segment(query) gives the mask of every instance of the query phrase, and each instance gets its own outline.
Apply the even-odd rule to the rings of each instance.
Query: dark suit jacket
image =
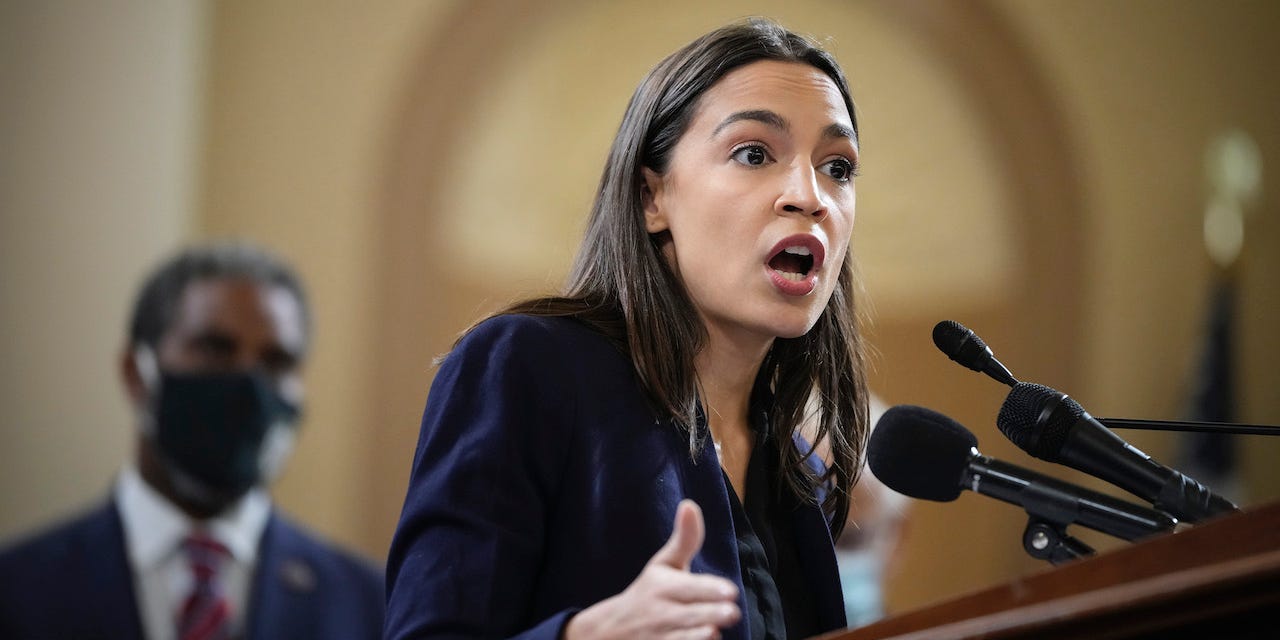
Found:
[[[385,638],[556,637],[569,615],[625,589],[671,533],[677,503],[688,497],[700,504],[706,524],[706,541],[692,563],[692,571],[722,576],[742,586],[730,500],[714,450],[708,442],[695,462],[690,456],[688,438],[649,407],[628,358],[601,335],[572,319],[507,316],[488,320],[472,330],[442,364],[430,392],[402,516],[391,547],[387,568],[388,604]],[[844,627],[843,603],[828,522],[816,505],[795,510],[792,522],[802,565],[824,629]],[[724,631],[724,638],[747,638],[742,623]]]
[[[143,640],[143,631],[126,554],[120,517],[114,503],[110,501],[79,518],[0,553],[0,637],[9,640]],[[327,545],[273,512],[264,531],[246,619],[248,640],[308,639],[325,640],[369,639],[379,637],[384,603],[381,574],[366,563]]]

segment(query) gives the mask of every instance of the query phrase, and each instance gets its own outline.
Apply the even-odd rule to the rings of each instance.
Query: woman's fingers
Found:
[[[672,607],[672,629],[685,629],[709,626],[716,628],[722,628],[731,626],[737,623],[740,618],[740,611],[735,603],[698,603]]]
[[[664,568],[653,570],[653,590],[664,599],[680,603],[717,602],[735,602],[739,591],[734,583],[718,576],[678,572]]]
[[[669,539],[651,558],[644,577],[651,588],[664,598],[683,603],[711,601],[736,600],[738,590],[734,583],[721,577],[688,573],[691,563],[704,541],[704,525],[700,509],[694,501],[685,499],[679,503],[674,520],[673,531]]]
[[[653,556],[632,584],[620,594],[591,606],[569,619],[563,636],[568,640],[599,638],[631,638],[644,637],[680,639],[719,638],[719,628],[731,627],[741,619],[741,613],[737,605],[738,588],[732,581],[716,576],[690,573],[689,569],[704,540],[704,525],[700,510],[694,501],[684,500],[678,505],[670,538]]]
[[[673,531],[668,541],[652,556],[650,563],[663,565],[684,571],[688,571],[692,560],[702,545],[704,538],[704,525],[700,508],[691,500],[686,499],[679,503],[674,521]]]
[[[665,640],[718,640],[721,636],[719,629],[713,626],[704,626],[694,628],[677,630],[664,635]]]

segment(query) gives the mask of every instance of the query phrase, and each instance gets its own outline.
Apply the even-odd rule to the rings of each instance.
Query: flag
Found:
[[[1187,419],[1194,421],[1231,422],[1235,421],[1234,356],[1234,321],[1236,300],[1235,286],[1227,274],[1218,274],[1212,291],[1199,354],[1192,375],[1192,384],[1186,414]],[[1187,475],[1237,503],[1241,500],[1237,467],[1237,435],[1190,432],[1183,433],[1179,443],[1178,466]]]

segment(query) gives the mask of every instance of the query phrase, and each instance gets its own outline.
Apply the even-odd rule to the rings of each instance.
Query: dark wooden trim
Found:
[[[1208,624],[1221,624],[1223,629],[1274,613],[1280,601],[1280,502],[1237,514],[1097,556],[899,616],[849,632],[840,632],[822,636],[828,640],[895,640],[989,638],[1127,638],[1155,632],[1170,632]]]

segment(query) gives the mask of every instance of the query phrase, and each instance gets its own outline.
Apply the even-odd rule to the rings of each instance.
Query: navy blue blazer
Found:
[[[85,515],[0,553],[0,638],[16,640],[143,640],[144,634],[126,554],[121,521],[114,502],[109,501]],[[248,640],[308,639],[321,640],[369,639],[379,637],[384,606],[382,576],[370,565],[322,542],[273,511],[264,531],[245,622]]]
[[[480,323],[445,359],[431,387],[402,515],[391,546],[387,568],[388,603],[385,639],[506,637],[555,639],[571,614],[624,590],[671,534],[677,503],[687,497],[700,504],[706,524],[706,540],[692,563],[692,571],[722,576],[742,586],[729,494],[713,447],[704,445],[696,461],[690,458],[688,438],[669,421],[655,417],[628,359],[602,335],[572,319],[501,316]],[[827,520],[815,504],[796,510],[792,524],[801,562],[824,629],[838,629],[846,624],[837,567]],[[724,631],[724,638],[748,638],[748,629],[742,623]]]

